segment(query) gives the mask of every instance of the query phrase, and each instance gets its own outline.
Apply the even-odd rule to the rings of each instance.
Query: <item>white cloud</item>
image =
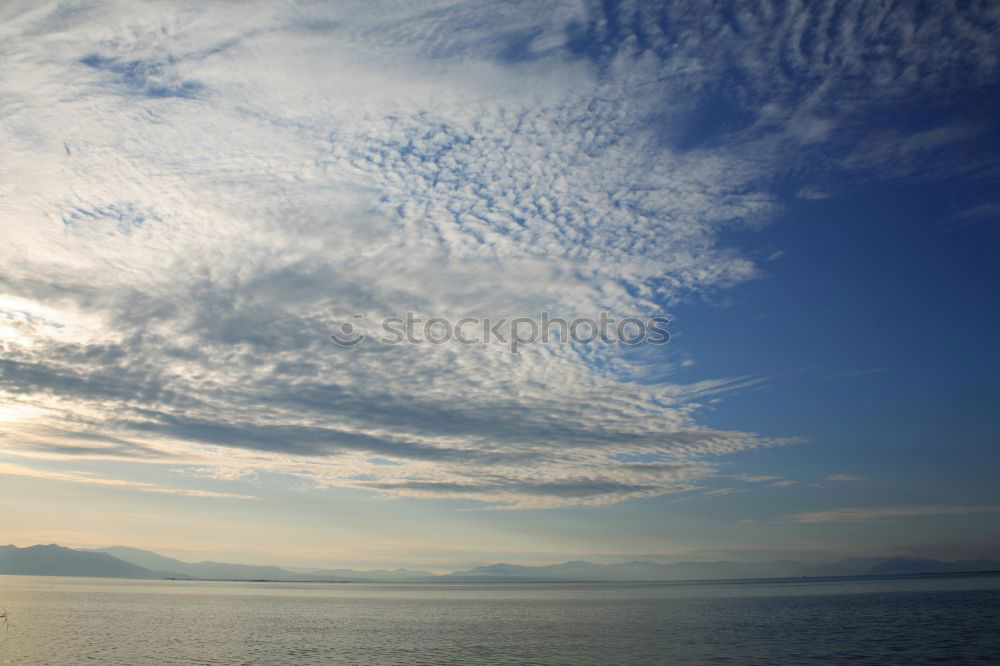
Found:
[[[734,494],[739,494],[749,492],[749,489],[746,488],[730,487],[723,488],[714,490],[703,493],[703,496],[712,497],[724,496]]]
[[[771,475],[738,474],[732,475],[729,478],[746,482],[755,483],[780,480],[780,477]]]
[[[114,487],[130,489],[153,493],[179,495],[190,497],[251,500],[257,498],[252,496],[223,492],[166,486],[151,483],[127,480],[102,478],[79,472],[68,472],[39,469],[11,463],[0,462],[0,474],[4,475],[23,476],[40,479]]]
[[[858,481],[864,479],[861,476],[853,474],[837,473],[839,474],[832,474],[825,477],[825,481]]]
[[[996,513],[1000,513],[1000,506],[991,505],[969,506],[929,505],[925,506],[914,506],[836,509],[824,511],[799,513],[786,516],[782,519],[797,523],[815,523],[856,522],[874,520],[887,520],[920,517]]]
[[[0,81],[0,190],[4,390],[41,414],[11,425],[10,447],[41,456],[127,457],[226,479],[255,468],[303,477],[320,486],[363,488],[390,496],[462,498],[515,507],[605,503],[691,489],[714,470],[714,456],[790,441],[703,427],[696,416],[705,402],[760,380],[725,378],[684,385],[649,381],[648,369],[664,359],[600,347],[536,346],[514,357],[498,346],[332,347],[326,336],[350,314],[513,315],[654,314],[666,306],[760,276],[759,267],[719,241],[724,229],[762,225],[780,206],[764,185],[789,155],[835,138],[841,121],[817,108],[870,69],[870,54],[895,53],[862,17],[847,12],[839,20],[856,22],[847,45],[822,37],[812,50],[771,46],[796,42],[801,15],[775,25],[743,11],[720,33],[699,30],[714,19],[699,15],[687,36],[611,34],[612,23],[570,4],[425,5],[246,3],[235,13],[220,5],[108,3],[8,4],[3,9],[2,47],[8,67]],[[928,78],[910,79],[907,59],[937,75],[988,76],[995,68],[991,37],[972,26],[950,38],[952,9],[873,71],[886,95],[903,94]],[[725,147],[699,141],[690,124],[707,85],[732,57],[746,73],[746,85],[772,95]],[[966,135],[943,131],[906,139],[895,153],[875,148],[841,162],[851,168],[931,150]],[[798,97],[782,73],[787,66],[820,84]],[[575,50],[573,32],[588,24],[592,49]],[[658,31],[661,25],[639,7],[637,20]],[[913,17],[885,17],[905,28]]]

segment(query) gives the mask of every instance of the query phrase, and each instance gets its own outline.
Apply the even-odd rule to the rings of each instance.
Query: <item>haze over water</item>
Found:
[[[154,581],[8,576],[0,577],[0,596],[10,615],[8,631],[0,644],[1,663],[68,663],[299,664],[342,663],[355,664],[704,664],[709,663],[766,664],[850,663],[857,664],[991,664],[1000,652],[1000,575],[979,576],[718,582],[714,583],[595,583],[464,585],[436,584],[304,584],[188,581]]]

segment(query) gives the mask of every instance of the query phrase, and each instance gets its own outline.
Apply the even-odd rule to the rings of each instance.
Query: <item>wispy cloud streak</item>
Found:
[[[786,520],[797,523],[827,523],[901,519],[918,517],[982,514],[991,513],[1000,513],[1000,505],[958,506],[944,505],[859,508],[849,508],[791,514],[785,517]]]

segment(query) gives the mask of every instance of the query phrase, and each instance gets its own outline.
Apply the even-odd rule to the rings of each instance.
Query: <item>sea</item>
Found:
[[[0,620],[0,664],[568,664],[737,664],[741,665],[864,664],[1000,664],[1000,575],[923,576],[659,583],[397,584],[234,582],[0,576],[0,610],[7,610],[6,628]]]

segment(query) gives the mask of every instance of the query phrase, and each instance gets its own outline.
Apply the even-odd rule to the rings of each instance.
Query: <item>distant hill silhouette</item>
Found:
[[[442,575],[409,569],[359,571],[351,569],[329,569],[293,571],[274,566],[207,562],[189,563],[149,551],[121,546],[91,551],[76,550],[52,544],[18,548],[14,546],[0,546],[0,574],[110,577],[143,579],[184,578],[226,580],[264,580],[294,582],[342,581],[349,582],[385,581],[402,582],[489,582],[697,580],[955,573],[1000,570],[1000,560],[945,561],[902,556],[851,558],[831,563],[807,563],[791,561],[745,562],[730,561],[663,563],[642,561],[608,564],[575,561],[543,566],[528,566],[500,563]]]
[[[893,557],[873,566],[868,570],[869,574],[877,575],[892,574],[946,573],[977,571],[1000,570],[1000,562],[989,560],[960,561],[946,562],[931,559],[906,557]]]
[[[403,581],[414,581],[432,577],[432,573],[426,571],[401,569],[391,570],[382,569],[366,571],[347,569],[321,569],[295,572],[269,565],[248,565],[207,561],[191,563],[163,556],[151,551],[121,546],[116,546],[97,550],[125,561],[149,569],[175,572],[184,576],[203,579],[299,581],[331,581],[335,580],[354,581],[388,580]]]
[[[0,574],[100,577],[136,578],[159,578],[164,576],[147,569],[121,560],[104,553],[79,551],[52,544],[18,548],[12,545],[0,546]]]
[[[695,580],[849,576],[1000,571],[1000,561],[988,560],[953,562],[901,557],[876,558],[851,558],[832,563],[807,563],[791,561],[741,562],[731,561],[663,563],[637,561],[619,564],[598,564],[587,562],[568,562],[561,564],[534,567],[508,564],[489,565],[438,577],[455,581],[508,580],[596,580],[613,581],[646,580]]]

